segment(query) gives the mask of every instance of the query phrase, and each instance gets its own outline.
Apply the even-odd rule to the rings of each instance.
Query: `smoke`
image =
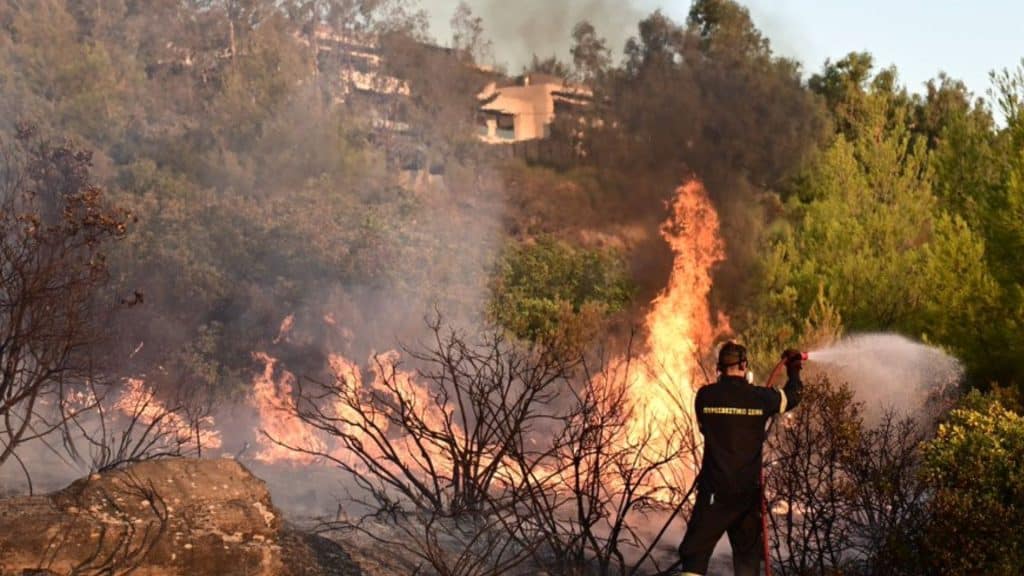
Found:
[[[955,391],[963,378],[963,368],[960,362],[937,348],[925,345],[895,334],[866,334],[847,338],[832,346],[811,352],[809,356],[809,372],[826,374],[836,382],[847,383],[853,391],[855,400],[864,403],[865,419],[869,425],[877,421],[888,411],[894,411],[897,415],[927,421],[936,415],[936,403]]]
[[[488,37],[492,40],[498,64],[507,64],[510,71],[515,72],[528,65],[534,54],[541,58],[556,56],[563,61],[570,61],[571,32],[574,26],[583,19],[589,21],[606,41],[613,54],[620,54],[627,39],[635,33],[637,23],[645,14],[629,1],[603,0],[523,0],[516,2],[497,0],[468,0],[467,3],[477,15],[481,17]],[[423,5],[430,15],[432,31],[443,44],[451,35],[448,20],[458,4],[458,0],[424,0]]]
[[[31,486],[31,493],[45,493],[57,490],[90,472],[89,466],[68,456],[59,438],[34,439],[19,446],[19,455],[25,468],[18,464],[0,467],[0,498],[28,494]],[[82,444],[85,438],[77,437],[72,439]],[[26,468],[30,475],[25,474]]]
[[[487,281],[503,236],[504,190],[489,161],[464,152],[475,130],[475,78],[456,79],[458,61],[426,46],[404,45],[405,57],[422,77],[407,79],[424,104],[391,101],[381,93],[361,96],[338,80],[343,58],[321,53],[322,69],[315,69],[311,43],[301,37],[302,24],[277,17],[235,29],[239,38],[230,40],[223,10],[198,10],[176,2],[156,12],[125,7],[103,12],[104,26],[73,18],[74,2],[0,8],[0,23],[6,24],[5,12],[17,12],[19,35],[0,25],[0,112],[0,132],[9,135],[12,121],[26,115],[39,122],[42,133],[78,138],[104,168],[93,175],[114,201],[131,209],[139,221],[110,257],[114,273],[110,299],[137,291],[146,300],[125,309],[110,328],[109,342],[100,353],[111,382],[126,376],[142,377],[167,398],[191,384],[217,390],[215,418],[224,435],[223,453],[251,459],[244,446],[258,439],[256,415],[248,404],[253,376],[261,369],[252,354],[266,351],[298,378],[325,376],[328,354],[341,354],[362,364],[370,354],[414,343],[425,331],[424,317],[436,311],[456,326],[478,323],[488,294]],[[62,457],[59,437],[52,437],[53,451],[38,443],[26,447],[27,466],[48,489],[88,471],[88,465]],[[91,54],[86,85],[49,72],[80,64],[79,52]],[[3,487],[26,488],[14,462],[0,471]],[[237,58],[223,57],[235,39],[240,49]],[[88,104],[102,100],[103,123]],[[285,333],[279,328],[288,316],[295,325]],[[123,74],[130,82],[100,82]]]

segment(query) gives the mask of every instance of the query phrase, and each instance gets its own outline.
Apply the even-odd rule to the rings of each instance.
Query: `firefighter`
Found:
[[[706,573],[714,549],[723,532],[728,534],[733,553],[734,572],[736,576],[752,576],[759,573],[762,554],[762,533],[760,471],[767,423],[772,416],[795,408],[800,403],[802,354],[795,350],[787,350],[783,355],[788,377],[784,389],[755,386],[749,373],[746,347],[729,341],[720,349],[717,367],[719,376],[717,381],[698,390],[695,403],[697,422],[704,439],[702,467],[697,482],[697,500],[679,550],[683,575],[701,575]]]

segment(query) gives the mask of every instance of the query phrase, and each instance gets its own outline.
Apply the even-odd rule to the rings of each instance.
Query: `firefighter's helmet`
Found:
[[[747,363],[747,350],[744,346],[739,344],[734,341],[729,341],[722,346],[719,352],[717,367],[719,371],[724,372],[727,368]]]

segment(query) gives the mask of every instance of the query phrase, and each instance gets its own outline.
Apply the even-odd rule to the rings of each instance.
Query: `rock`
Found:
[[[169,459],[140,463],[122,470],[90,475],[53,494],[0,500],[0,575],[49,574],[121,574],[129,572],[142,576],[212,575],[283,576],[355,576],[362,573],[338,544],[294,530],[283,521],[264,483],[234,460]]]

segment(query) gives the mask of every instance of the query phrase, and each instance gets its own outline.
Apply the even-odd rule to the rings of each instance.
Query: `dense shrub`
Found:
[[[936,438],[925,445],[923,472],[931,488],[930,521],[925,538],[926,557],[935,573],[979,573],[999,575],[1019,574],[1024,562],[1024,501],[1024,417],[1008,410],[996,399],[973,392],[940,426]]]
[[[547,236],[531,244],[517,245],[510,248],[501,263],[494,282],[494,296],[490,306],[491,315],[500,324],[522,339],[541,340],[566,336],[584,338],[598,328],[606,315],[622,310],[630,300],[631,291],[628,273],[620,257],[608,251],[577,249]]]

